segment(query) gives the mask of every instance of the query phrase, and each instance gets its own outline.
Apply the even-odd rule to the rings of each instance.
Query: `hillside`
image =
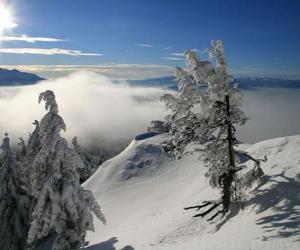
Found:
[[[44,79],[36,75],[31,73],[23,72],[13,69],[12,70],[1,68],[0,69],[0,86],[8,86],[27,85],[34,84],[38,82],[39,81],[44,80]]]
[[[184,206],[195,205],[206,199],[214,199],[218,195],[217,191],[209,188],[204,175],[206,170],[196,156],[187,156],[180,160],[169,159],[163,156],[159,145],[165,136],[159,135],[150,138],[140,137],[135,140],[119,155],[103,164],[93,176],[85,183],[85,187],[93,191],[107,218],[107,225],[102,225],[99,221],[95,221],[96,232],[88,234],[89,246],[85,249],[94,250],[106,250],[121,249],[125,250],[170,249],[187,249],[191,250],[206,249],[241,249],[245,250],[264,249],[300,249],[300,199],[299,195],[300,179],[300,135],[269,140],[252,145],[248,149],[254,156],[261,157],[267,154],[268,162],[262,165],[266,175],[263,179],[248,195],[245,209],[240,211],[234,207],[225,219],[210,223],[200,218],[192,218],[193,212],[182,210]]]

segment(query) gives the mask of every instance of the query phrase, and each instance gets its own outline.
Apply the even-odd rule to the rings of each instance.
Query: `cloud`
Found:
[[[52,80],[43,81],[36,85],[23,87],[0,87],[0,135],[6,131],[15,139],[21,136],[25,138],[33,129],[32,123],[34,119],[40,119],[45,113],[44,106],[36,102],[40,92],[50,89],[55,92],[60,112],[67,125],[67,131],[62,135],[70,140],[76,134],[84,145],[97,145],[109,149],[116,148],[127,143],[136,135],[145,131],[151,120],[156,119],[162,119],[165,115],[164,105],[159,100],[160,96],[167,91],[159,88],[133,87],[122,81],[115,83],[105,76],[89,72],[77,72],[65,77]],[[237,127],[238,139],[250,143],[276,137],[300,134],[300,116],[298,115],[300,107],[300,90],[278,89],[258,89],[254,91],[244,91],[244,103],[242,108],[250,118],[245,126]]]
[[[184,53],[180,53],[178,52],[176,53],[170,53],[171,56],[180,57],[184,57]]]
[[[300,89],[263,88],[252,91],[243,91],[244,97],[242,108],[250,119],[243,127],[237,127],[238,139],[251,143],[268,139],[285,136],[300,134],[300,118],[299,114],[300,106]]]
[[[103,54],[93,53],[85,53],[78,50],[71,50],[55,48],[50,49],[34,48],[0,48],[0,53],[19,54],[30,54],[49,55],[60,55],[79,56],[103,56]]]
[[[169,50],[173,47],[169,46],[167,46],[162,49]]]
[[[184,57],[184,52],[173,52],[175,53],[170,53],[171,56],[180,57]],[[197,49],[190,49],[190,50],[198,53],[199,54],[207,54],[207,52],[205,51],[201,51]]]
[[[30,43],[41,42],[56,42],[67,41],[67,40],[55,38],[41,37],[33,37],[25,35],[20,35],[22,36],[0,36],[0,41],[6,41],[4,42],[14,41],[22,41]]]
[[[159,101],[160,96],[166,91],[158,88],[134,87],[127,84],[125,80],[114,83],[108,78],[104,76],[90,72],[78,72],[65,77],[54,80],[43,81],[36,85],[24,87],[4,87],[0,88],[0,111],[1,115],[0,126],[0,135],[7,131],[14,139],[21,136],[27,138],[28,133],[34,129],[32,123],[35,119],[39,119],[45,114],[44,105],[37,103],[39,93],[48,89],[53,90],[56,95],[60,113],[67,125],[67,132],[62,134],[69,140],[76,135],[84,145],[92,145],[96,144],[107,149],[115,148],[128,142],[138,134],[146,131],[147,126],[152,119],[161,119],[165,115],[164,110],[163,103]]]
[[[81,70],[89,71],[93,72],[100,73],[112,79],[118,79],[137,80],[151,78],[163,77],[173,75],[173,67],[162,65],[154,65],[132,64],[110,64],[106,65],[1,65],[2,68],[16,69],[37,74],[45,78],[56,78],[60,76],[64,76],[73,72]]]
[[[296,80],[300,79],[300,74],[298,71],[286,70],[281,70],[267,69],[258,67],[242,66],[240,67],[231,69],[234,75],[241,77],[268,77],[277,78],[296,79]]]
[[[149,44],[136,44],[136,46],[141,47],[146,47],[151,48],[156,46]]]
[[[184,58],[174,57],[161,57],[162,59],[169,60],[178,61],[182,61],[183,59]]]

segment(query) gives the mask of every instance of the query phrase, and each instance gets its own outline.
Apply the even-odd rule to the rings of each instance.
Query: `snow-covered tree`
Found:
[[[241,102],[241,95],[233,81],[233,77],[228,73],[224,55],[223,42],[218,40],[212,42],[212,48],[207,50],[211,57],[216,58],[216,65],[213,69],[208,63],[198,63],[194,53],[187,53],[186,55],[189,67],[193,72],[194,77],[200,82],[205,82],[208,86],[207,92],[209,103],[209,108],[207,112],[208,118],[208,140],[206,144],[206,161],[208,168],[207,176],[209,177],[211,185],[220,189],[222,194],[221,199],[216,201],[205,201],[202,205],[187,208],[187,209],[194,208],[200,209],[206,207],[206,211],[196,215],[202,217],[217,209],[217,210],[208,220],[214,219],[219,214],[227,214],[230,204],[234,200],[239,200],[240,190],[247,187],[257,179],[262,176],[263,172],[260,166],[260,162],[266,159],[255,159],[245,152],[242,153],[255,162],[254,168],[242,176],[237,173],[245,167],[237,164],[236,154],[241,154],[241,151],[237,151],[234,147],[238,142],[235,135],[235,125],[244,125],[248,118],[240,108]]]
[[[19,161],[23,161],[23,160],[27,153],[27,149],[25,141],[23,138],[19,138],[18,146],[20,147],[20,151],[18,153],[18,157]]]
[[[1,148],[2,152],[0,156],[0,249],[11,250],[21,250],[26,248],[26,240],[28,229],[28,213],[29,201],[26,196],[24,190],[20,187],[15,156],[11,150],[8,135],[6,132]]]
[[[147,129],[148,132],[161,133],[169,133],[171,128],[171,126],[170,122],[158,120],[152,120],[150,125]]]
[[[85,167],[77,169],[78,172],[80,177],[80,182],[82,183],[86,180],[95,172],[97,168],[101,163],[102,158],[102,154],[93,154],[84,149],[79,145],[77,137],[74,137],[72,141],[74,151],[79,155]]]
[[[178,83],[179,93],[174,95],[170,94],[165,94],[161,99],[165,102],[166,106],[170,113],[165,119],[171,123],[171,134],[173,135],[170,140],[163,143],[163,148],[167,153],[171,153],[180,158],[189,144],[192,143],[200,145],[207,141],[207,122],[208,96],[205,89],[203,86],[203,82],[199,80],[199,76],[193,74],[194,68],[188,66],[189,72],[188,72],[181,68],[177,67],[175,71],[175,75]],[[186,54],[187,64],[191,61],[196,64],[202,63],[193,51],[187,51]]]
[[[21,148],[18,154],[17,161],[18,159],[18,166],[21,185],[25,187],[26,192],[30,195],[31,193],[31,178],[33,163],[36,156],[41,147],[41,143],[40,132],[39,123],[36,119],[33,124],[35,127],[34,131],[29,136],[28,143],[26,144],[23,138],[19,138],[19,141],[20,140],[18,144]]]
[[[85,242],[86,230],[93,230],[93,221],[92,212],[101,220],[105,223],[105,219],[101,211],[100,207],[95,200],[91,192],[83,189],[80,185],[77,169],[84,167],[82,161],[79,156],[73,149],[69,148],[67,142],[60,134],[61,130],[65,130],[66,126],[62,118],[58,113],[58,107],[56,102],[54,93],[48,90],[40,94],[38,102],[45,101],[45,108],[48,112],[42,119],[39,125],[39,133],[41,145],[33,162],[33,168],[31,176],[32,189],[33,195],[36,201],[32,217],[32,221],[28,236],[28,241],[29,245],[34,247],[39,241],[51,234],[56,236],[52,249],[72,249],[76,250],[81,248]]]

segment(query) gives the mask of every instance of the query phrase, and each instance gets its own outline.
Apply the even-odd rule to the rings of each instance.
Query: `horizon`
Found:
[[[298,45],[300,41],[300,34],[297,30],[300,18],[297,14],[300,6],[298,1],[291,1],[276,0],[271,3],[260,1],[242,2],[237,0],[212,2],[191,0],[187,2],[179,1],[156,1],[147,2],[134,0],[124,1],[115,0],[105,1],[99,1],[91,0],[87,2],[65,0],[57,2],[39,1],[1,0],[0,3],[8,6],[12,19],[8,29],[4,29],[0,35],[0,66],[8,68],[12,67],[37,74],[55,76],[61,76],[77,70],[83,64],[87,70],[102,73],[107,66],[117,69],[128,70],[135,67],[142,71],[152,72],[147,74],[145,78],[157,77],[171,75],[174,67],[184,65],[183,53],[185,49],[196,49],[201,59],[207,59],[207,55],[203,52],[212,40],[220,39],[224,41],[229,68],[233,75],[241,76],[266,77],[275,77],[291,79],[300,79],[299,69],[300,65]]]

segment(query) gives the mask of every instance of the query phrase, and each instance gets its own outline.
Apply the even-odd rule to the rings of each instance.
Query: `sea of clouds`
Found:
[[[46,80],[34,85],[22,87],[6,87],[0,88],[0,131],[2,134],[6,131],[10,134],[13,140],[19,137],[26,137],[35,127],[31,124],[35,119],[40,120],[45,113],[44,104],[38,104],[38,99],[39,93],[48,89],[54,90],[59,108],[60,114],[64,119],[67,126],[67,130],[63,135],[70,141],[72,137],[77,136],[81,142],[87,146],[94,145],[106,148],[106,149],[122,147],[138,134],[146,131],[151,120],[156,119],[162,119],[165,114],[165,109],[159,98],[166,91],[159,88],[139,87],[133,87],[126,83],[126,81],[113,82],[108,78],[102,75],[90,72],[79,72],[73,73],[66,77],[58,78],[54,80]]]
[[[0,133],[8,132],[14,143],[20,137],[27,139],[29,134],[35,127],[31,124],[35,119],[40,120],[45,113],[44,104],[38,104],[39,93],[48,89],[55,91],[60,113],[67,125],[67,131],[61,134],[70,141],[74,136],[78,137],[82,145],[117,151],[122,148],[138,134],[145,132],[151,120],[162,119],[167,114],[164,106],[159,99],[167,91],[163,89],[139,86],[131,86],[125,81],[113,81],[100,74],[82,71],[70,74],[70,75],[52,80],[45,80],[35,85],[19,87],[0,87]],[[266,88],[244,91],[244,100],[243,109],[250,119],[245,126],[238,128],[238,138],[246,142],[251,143],[276,137],[300,134],[300,89],[292,89]]]

